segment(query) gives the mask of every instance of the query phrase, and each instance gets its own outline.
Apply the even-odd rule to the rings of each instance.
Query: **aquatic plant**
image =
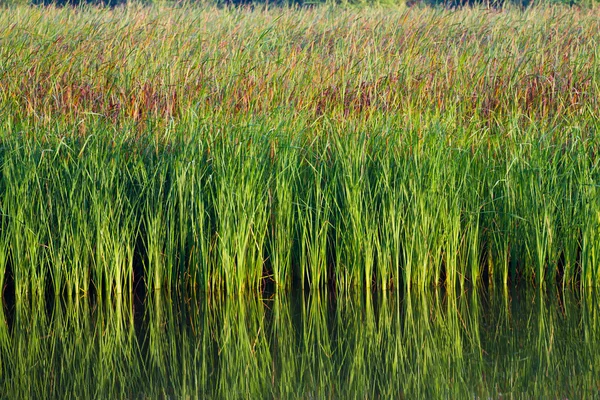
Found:
[[[272,284],[284,291],[298,285],[313,290],[328,287],[340,292],[398,289],[424,291],[439,285],[449,290],[526,281],[541,289],[548,284],[586,288],[599,284],[600,230],[598,123],[599,75],[597,10],[542,7],[496,11],[384,8],[238,9],[188,5],[177,7],[131,5],[116,9],[11,7],[0,15],[0,141],[1,177],[0,279],[13,286],[17,298],[87,294],[106,296],[133,292],[135,284],[168,291],[257,292]]]

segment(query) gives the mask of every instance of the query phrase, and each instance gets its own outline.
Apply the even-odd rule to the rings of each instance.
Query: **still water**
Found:
[[[29,301],[25,304],[4,305],[0,321],[0,397],[5,398],[305,398],[312,399],[337,398],[600,398],[600,307],[597,295],[561,292],[522,291],[448,294],[435,290],[427,294],[381,294],[338,296],[328,293],[301,293],[239,297],[192,296],[185,297],[156,292],[142,299],[112,298],[103,300],[84,298],[67,302]]]

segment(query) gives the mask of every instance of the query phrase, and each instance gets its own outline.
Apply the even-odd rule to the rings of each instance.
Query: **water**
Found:
[[[425,295],[400,296],[396,294],[341,296],[302,293],[224,298],[202,295],[184,298],[156,292],[144,299],[113,298],[102,301],[85,298],[68,302],[30,301],[26,304],[5,305],[0,321],[0,395],[4,398],[162,398],[422,398],[600,398],[600,308],[597,296],[526,290],[509,292],[467,293],[450,296],[438,290]]]

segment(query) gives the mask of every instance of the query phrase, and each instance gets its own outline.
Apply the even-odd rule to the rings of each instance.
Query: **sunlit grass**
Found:
[[[334,7],[257,9],[202,7],[144,7],[132,5],[114,9],[12,7],[0,14],[0,102],[1,180],[0,280],[10,271],[17,297],[97,293],[101,296],[128,293],[142,280],[149,289],[255,292],[272,283],[281,290],[298,287],[337,289],[426,290],[434,286],[453,288],[518,283],[588,287],[599,285],[600,231],[598,120],[599,103],[598,10],[546,6],[526,10],[363,8]]]

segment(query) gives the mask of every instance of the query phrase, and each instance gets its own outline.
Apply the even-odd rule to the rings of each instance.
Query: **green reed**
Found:
[[[104,125],[84,139],[48,135],[46,144],[23,138],[6,139],[10,146],[4,153],[3,183],[5,267],[11,266],[18,293],[37,292],[42,295],[50,283],[55,294],[88,292],[92,288],[119,293],[132,290],[131,281],[141,278],[149,288],[174,287],[235,291],[258,290],[266,279],[288,289],[295,278],[315,289],[333,283],[342,292],[354,286],[386,288],[403,286],[424,289],[434,284],[454,287],[477,286],[485,273],[491,283],[524,278],[539,286],[558,280],[565,285],[596,285],[597,167],[586,143],[575,144],[567,151],[539,138],[537,130],[520,135],[518,143],[507,143],[502,154],[487,155],[485,148],[448,147],[445,122],[439,121],[412,133],[393,125],[385,135],[353,138],[344,142],[316,141],[310,145],[278,140],[269,126],[218,128],[217,134],[206,126],[182,139],[173,138],[167,143],[116,141],[107,136]]]
[[[537,286],[592,287],[599,283],[598,120],[598,24],[593,11],[541,6],[525,13],[511,8],[493,14],[477,8],[452,11],[402,8],[339,8],[253,10],[189,6],[176,7],[131,5],[112,10],[11,7],[0,18],[0,129],[1,179],[0,280],[11,282],[20,301],[28,296],[131,293],[140,281],[151,290],[254,292],[272,284],[281,289],[330,287],[339,292],[398,289],[423,291],[437,285],[449,289],[514,284],[522,280]]]
[[[296,235],[294,220],[295,211],[294,198],[296,189],[298,154],[292,147],[290,140],[284,137],[280,138],[275,137],[271,140],[270,155],[273,165],[272,187],[269,192],[269,201],[270,219],[269,226],[270,232],[267,236],[269,241],[269,260],[272,272],[272,280],[284,289],[290,289],[292,281],[292,257],[294,241],[290,240]]]

